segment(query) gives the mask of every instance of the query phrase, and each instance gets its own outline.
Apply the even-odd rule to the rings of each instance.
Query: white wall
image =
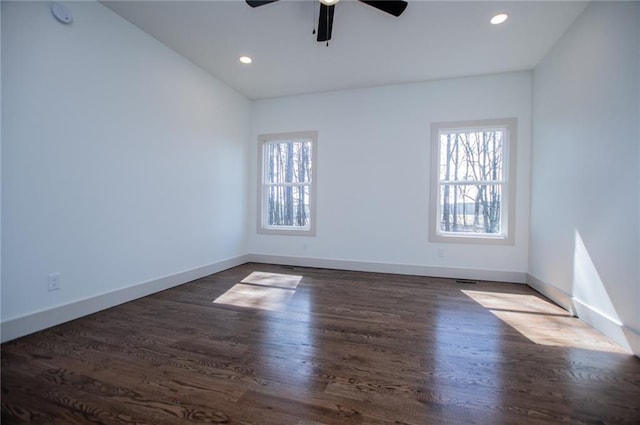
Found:
[[[2,121],[0,118],[0,318],[2,317],[2,278],[1,280],[2,272],[2,242],[1,244],[2,236],[2,184],[1,182],[2,168]],[[1,85],[2,77],[2,60],[1,47],[0,49],[0,117],[2,116],[2,83]],[[2,9],[0,6],[0,46],[1,42],[2,26],[1,24],[2,20]]]
[[[251,152],[252,171],[257,167],[257,134],[310,130],[318,130],[318,168],[317,237],[257,235],[255,229],[255,201],[251,206],[249,249],[257,258],[277,261],[386,271],[523,281],[527,270],[529,191],[529,168],[531,97],[531,73],[523,72],[482,77],[458,79],[255,101],[252,108],[253,148]],[[486,119],[516,116],[518,123],[516,241],[514,246],[492,246],[430,243],[428,239],[430,126],[432,122]],[[253,172],[251,195],[256,196],[257,177]],[[445,258],[438,257],[438,248],[445,248]]]
[[[157,281],[168,286],[215,271],[215,264],[229,265],[246,254],[247,167],[247,142],[249,138],[250,102],[205,72],[96,2],[67,2],[75,18],[71,25],[62,25],[51,16],[48,2],[2,2],[2,305],[3,339],[29,330],[20,328],[19,318],[65,305]],[[48,293],[47,275],[54,272],[62,273],[62,289]],[[137,292],[133,291],[95,306],[78,310],[80,314],[125,300]],[[156,286],[138,292],[137,296],[160,288]],[[66,321],[68,315],[51,321]]]
[[[639,115],[640,2],[607,2],[591,4],[534,70],[533,99],[532,190],[529,273],[535,285],[565,294],[573,303],[578,315],[624,345],[632,347],[640,329],[640,306],[639,151],[640,140]]]

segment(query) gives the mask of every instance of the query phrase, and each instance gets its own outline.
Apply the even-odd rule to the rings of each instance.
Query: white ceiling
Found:
[[[355,0],[342,0],[336,5],[332,39],[329,46],[316,42],[312,32],[319,8],[317,0],[280,1],[257,8],[250,8],[244,0],[220,1],[109,1],[103,4],[249,98],[254,99],[327,91],[532,69],[586,6],[586,2],[572,1],[523,1],[501,2],[475,1],[410,1],[404,14],[396,18]],[[496,12],[508,12],[511,18],[503,25],[493,26],[488,21]],[[237,58],[242,55],[250,55],[254,61],[251,65],[242,65]]]

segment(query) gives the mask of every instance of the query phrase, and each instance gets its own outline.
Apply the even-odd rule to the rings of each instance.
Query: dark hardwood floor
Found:
[[[640,424],[640,360],[525,286],[486,282],[462,283],[454,280],[254,264],[247,264],[1,345],[2,424],[179,424],[186,423],[332,425],[345,424]]]

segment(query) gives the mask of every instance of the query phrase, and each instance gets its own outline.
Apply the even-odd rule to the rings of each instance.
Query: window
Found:
[[[515,183],[516,119],[502,119],[467,122],[432,124],[432,171],[430,240],[436,242],[463,242],[497,244],[514,244]]]
[[[315,236],[315,184],[317,132],[300,132],[293,133],[266,135],[259,136],[259,188],[258,203],[259,207],[257,233]]]

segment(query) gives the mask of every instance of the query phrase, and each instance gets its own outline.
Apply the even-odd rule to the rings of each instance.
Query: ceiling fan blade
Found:
[[[329,6],[322,4],[320,6],[317,41],[320,42],[327,41],[331,39],[335,5]]]
[[[401,15],[407,7],[408,3],[402,0],[360,0],[361,2],[397,17]]]
[[[261,6],[278,1],[279,0],[246,0],[246,3],[250,6],[255,8]]]

